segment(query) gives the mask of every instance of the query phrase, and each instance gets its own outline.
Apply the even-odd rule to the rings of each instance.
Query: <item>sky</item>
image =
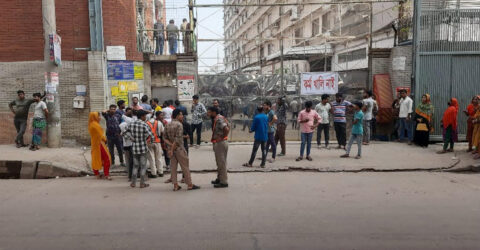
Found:
[[[197,18],[197,30],[199,39],[223,39],[223,8],[195,8],[194,11]],[[199,69],[199,73],[210,69],[210,68],[218,63],[223,65],[224,49],[223,42],[204,42],[198,41]],[[176,24],[180,25],[183,18],[188,18],[188,0],[166,0],[166,4],[167,20],[174,19]],[[222,4],[223,0],[196,0],[197,4]]]

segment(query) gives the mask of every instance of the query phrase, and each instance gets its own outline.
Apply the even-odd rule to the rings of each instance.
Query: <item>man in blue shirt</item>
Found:
[[[248,163],[243,164],[243,166],[251,168],[258,150],[259,146],[261,146],[262,156],[262,161],[260,166],[263,168],[265,167],[266,156],[267,152],[265,147],[268,137],[268,130],[269,124],[267,115],[263,111],[263,107],[259,106],[257,109],[258,113],[254,118],[252,124],[250,132],[255,132],[254,138],[255,139],[250,159]]]
[[[270,146],[272,147],[272,159],[268,161],[272,164],[275,160],[276,156],[276,152],[275,131],[275,124],[277,120],[277,117],[272,109],[272,105],[270,101],[268,100],[264,102],[263,107],[265,113],[266,113],[268,120],[268,139],[266,145],[266,150],[267,154],[268,154]]]
[[[354,141],[356,141],[358,146],[358,153],[356,159],[360,159],[361,157],[361,150],[363,139],[363,134],[364,130],[363,126],[364,114],[362,111],[363,103],[361,102],[358,102],[354,103],[354,109],[355,111],[353,123],[351,134],[346,150],[346,154],[345,154],[340,157],[344,158],[348,158],[350,153],[351,147]]]

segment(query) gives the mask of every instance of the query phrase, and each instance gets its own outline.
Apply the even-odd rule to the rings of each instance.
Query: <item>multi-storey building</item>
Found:
[[[365,84],[368,82],[368,58],[370,43],[370,32],[373,32],[372,48],[390,48],[394,47],[395,33],[391,26],[398,17],[398,3],[348,4],[324,4],[310,5],[311,1],[285,0],[246,1],[230,0],[225,0],[224,4],[257,4],[269,6],[226,6],[224,10],[225,62],[227,72],[272,74],[280,72],[282,58],[284,62],[284,73],[293,73],[327,71],[343,72],[344,79]],[[281,50],[283,42],[283,54]]]
[[[89,143],[88,124],[89,111],[102,111],[120,99],[130,100],[133,95],[154,95],[162,100],[177,98],[176,79],[177,74],[191,76],[195,74],[194,56],[170,55],[152,55],[154,48],[153,30],[157,17],[166,17],[165,0],[92,0],[86,1],[65,0],[52,2],[52,14],[56,21],[56,34],[61,37],[61,64],[58,68],[58,92],[61,110],[61,139],[68,139],[83,143]],[[42,0],[25,0],[23,1],[0,1],[0,27],[4,31],[0,36],[0,87],[2,91],[0,98],[0,114],[3,118],[0,124],[4,130],[0,134],[0,144],[13,143],[15,132],[12,115],[7,104],[16,98],[18,90],[24,90],[29,98],[36,92],[42,92],[46,89],[44,77],[45,72],[44,51],[45,40],[42,22]],[[76,106],[78,89],[86,90],[82,107]],[[128,85],[128,91],[117,91],[120,87]],[[27,139],[31,132],[26,132]]]

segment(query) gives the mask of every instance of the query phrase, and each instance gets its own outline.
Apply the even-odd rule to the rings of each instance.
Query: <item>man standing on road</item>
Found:
[[[23,90],[18,90],[17,92],[18,98],[15,100],[9,103],[9,107],[11,111],[14,115],[14,123],[17,133],[15,140],[16,146],[18,148],[23,147],[27,147],[28,145],[24,143],[24,139],[23,139],[27,126],[28,114],[31,104],[35,102],[33,99],[25,99],[25,94]]]
[[[132,139],[133,143],[132,149],[133,157],[133,167],[131,185],[132,188],[136,187],[137,176],[140,168],[140,188],[145,188],[149,186],[149,184],[146,184],[146,178],[145,178],[147,166],[147,159],[148,147],[147,142],[148,138],[153,138],[153,134],[145,122],[147,118],[147,112],[140,109],[137,113],[137,119],[128,126],[127,132]]]
[[[212,104],[213,106],[213,107],[217,108],[219,112],[218,114],[223,115],[221,116],[226,117],[226,113],[225,112],[220,106],[219,100],[218,99],[214,99]]]
[[[120,159],[121,166],[126,166],[124,165],[123,150],[123,139],[121,135],[120,122],[121,124],[122,117],[117,114],[116,111],[117,105],[110,105],[109,110],[102,112],[102,114],[106,121],[106,125],[107,129],[106,131],[108,146],[111,156],[112,167],[115,165],[115,159],[114,148],[117,148],[118,155]]]
[[[179,34],[179,30],[175,23],[173,19],[169,21],[169,23],[166,28],[168,41],[169,43],[169,51],[170,55],[175,55],[177,51],[177,43]]]
[[[341,149],[343,146],[344,150],[346,146],[346,115],[348,108],[353,105],[349,102],[343,100],[343,96],[341,93],[337,93],[336,96],[336,101],[332,103],[332,109],[331,109],[334,116],[334,126],[337,139],[338,143],[338,145],[337,149]]]
[[[276,152],[275,133],[275,124],[277,120],[277,117],[272,109],[272,105],[270,101],[268,100],[264,102],[263,107],[265,113],[266,113],[268,120],[268,127],[269,125],[268,132],[268,139],[266,144],[266,148],[267,156],[269,151],[270,145],[272,148],[272,159],[268,161],[272,164],[275,160],[276,156]]]
[[[259,106],[257,109],[257,113],[254,117],[250,131],[250,133],[255,132],[254,138],[255,138],[253,147],[250,159],[248,163],[243,164],[244,167],[252,167],[258,150],[259,146],[261,147],[261,154],[262,154],[260,167],[265,169],[265,164],[267,152],[265,146],[266,142],[268,139],[268,119],[267,115],[263,111],[263,107]]]
[[[151,106],[154,113],[156,114],[156,112],[161,111],[162,111],[162,107],[159,104],[159,99],[157,98],[153,98],[151,101],[152,105]]]
[[[185,182],[188,186],[188,190],[195,190],[201,188],[193,184],[192,181],[189,168],[189,159],[186,151],[183,145],[183,127],[182,123],[184,118],[182,112],[177,109],[173,111],[172,117],[173,119],[171,123],[167,124],[165,132],[165,142],[168,147],[168,155],[171,160],[171,180],[174,186],[174,191],[177,191],[181,189],[178,183],[177,178],[177,171],[178,165],[180,165]]]
[[[164,127],[162,122],[157,120],[157,113],[159,117],[161,113],[159,110],[155,115],[152,116],[150,120],[146,122],[150,129],[153,135],[150,139],[150,143],[148,147],[149,154],[148,152],[147,157],[150,167],[150,173],[149,177],[153,178],[157,178],[157,172],[160,177],[164,177],[163,169],[163,165],[161,160],[162,154],[161,141],[160,137],[164,131]]]
[[[39,147],[40,143],[41,145],[42,140],[42,136],[43,130],[47,125],[47,123],[46,119],[47,119],[49,114],[46,103],[42,101],[42,97],[40,93],[34,93],[33,98],[36,104],[35,104],[33,120],[32,125],[32,144],[29,149],[33,151],[41,149]]]
[[[190,145],[193,146],[193,135],[196,130],[197,139],[197,143],[196,147],[199,147],[201,143],[201,137],[203,121],[203,117],[205,116],[207,111],[206,110],[205,106],[201,103],[199,101],[199,96],[194,94],[193,99],[193,103],[191,111],[192,113],[191,131],[190,140]]]
[[[364,116],[363,121],[363,145],[369,145],[371,137],[372,122],[373,116],[373,111],[375,104],[375,102],[372,97],[372,92],[367,90],[364,94],[363,107]]]
[[[126,109],[125,101],[123,100],[119,100],[117,103],[118,108],[117,108],[116,113],[119,117],[123,117],[121,116],[125,115],[125,107]],[[122,119],[123,121],[123,118]]]
[[[209,107],[208,111],[208,115],[212,120],[212,137],[211,141],[213,144],[213,149],[215,156],[217,167],[217,172],[218,172],[216,180],[212,181],[214,188],[224,188],[228,187],[227,166],[228,140],[228,136],[230,129],[227,120],[221,115],[216,107]]]
[[[131,106],[134,111],[143,110],[143,107],[139,104],[139,100],[138,97],[133,97],[132,100],[132,106]]]
[[[313,160],[310,155],[311,151],[311,142],[313,137],[313,133],[321,120],[320,116],[318,114],[315,110],[312,110],[313,103],[310,101],[305,102],[305,109],[300,112],[298,116],[298,123],[300,124],[301,134],[301,141],[300,156],[295,160],[299,161],[303,160],[304,151],[306,146],[306,158],[309,162]]]
[[[181,110],[183,115],[184,115],[184,117],[188,116],[187,108],[182,105],[181,104],[179,100],[175,100],[175,109],[177,109]]]
[[[407,130],[408,142],[409,145],[411,145],[413,140],[413,128],[412,121],[411,117],[413,112],[413,101],[407,94],[407,90],[403,89],[399,91],[401,97],[397,105],[399,109],[399,132],[398,130],[399,140],[397,141],[403,141],[405,138],[405,130]]]
[[[317,132],[317,147],[320,148],[321,144],[321,138],[322,130],[323,130],[325,138],[325,148],[328,149],[329,147],[329,125],[330,127],[329,119],[329,115],[331,108],[331,106],[329,102],[329,96],[325,94],[320,98],[322,99],[320,103],[316,105],[315,109],[321,118],[321,121],[318,127]]]
[[[148,102],[148,97],[147,95],[143,95],[141,99],[142,103],[140,105],[142,106],[143,110],[147,111],[147,112],[151,113],[153,110],[151,106]]]
[[[119,125],[123,139],[123,149],[125,156],[125,161],[127,166],[128,180],[130,182],[131,182],[133,166],[133,158],[132,147],[133,143],[131,139],[126,133],[129,125],[134,121],[133,116],[133,112],[132,108],[128,107],[127,109],[126,107],[125,113],[122,117],[122,123]]]
[[[285,102],[284,98],[280,97],[277,101],[277,113],[276,111],[277,119],[277,127],[275,135],[275,145],[278,145],[279,140],[280,141],[281,149],[281,153],[277,155],[279,156],[285,156],[286,152],[286,144],[285,133],[287,125],[287,111],[288,107],[286,103]]]
[[[293,99],[290,103],[290,107],[292,112],[292,129],[297,129],[298,123],[297,125],[297,120],[300,108],[301,108],[297,100]]]
[[[166,101],[166,105],[162,110],[162,111],[164,115],[164,119],[169,123],[172,121],[172,116],[174,109],[172,105],[172,101],[171,100],[167,100],[169,101]]]

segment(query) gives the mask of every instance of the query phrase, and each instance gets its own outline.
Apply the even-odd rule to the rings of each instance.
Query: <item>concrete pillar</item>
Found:
[[[55,4],[55,0],[42,0],[42,8],[44,36],[44,50],[45,72],[48,73],[58,73],[58,69],[56,65],[50,60],[50,50],[49,35],[56,34],[56,25]],[[61,147],[61,120],[60,103],[59,92],[58,90],[59,86],[57,86],[56,91],[48,94],[53,96],[54,99],[52,103],[47,101],[47,105],[49,113],[48,119],[47,121],[48,125],[47,129],[48,133],[48,147],[55,148]],[[47,74],[47,79],[50,80],[50,74]]]
[[[106,66],[105,53],[100,51],[89,51],[88,54],[88,79],[89,83],[90,103],[90,107],[91,111],[101,111],[105,110],[106,106],[106,100],[108,93],[105,88],[108,88],[106,70]]]

